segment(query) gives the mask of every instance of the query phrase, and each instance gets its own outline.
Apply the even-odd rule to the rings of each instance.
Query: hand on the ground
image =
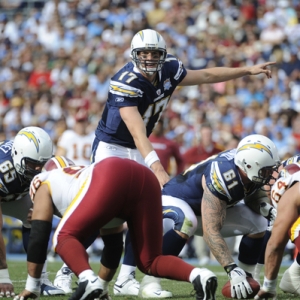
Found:
[[[11,282],[9,283],[0,283],[0,295],[1,299],[3,297],[11,297],[15,296],[14,289],[14,288]]]
[[[276,292],[272,292],[266,291],[262,289],[260,289],[260,290],[257,295],[256,295],[254,299],[259,300],[267,300],[269,299],[274,300],[278,299],[276,297]]]
[[[26,290],[24,290],[18,295],[14,297],[14,300],[25,300],[30,298],[35,299],[35,298],[39,298],[39,295],[36,294],[29,291],[25,289]]]

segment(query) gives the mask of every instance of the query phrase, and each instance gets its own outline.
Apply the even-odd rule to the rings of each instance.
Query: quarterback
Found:
[[[135,34],[131,42],[131,50],[130,55],[132,60],[123,67],[111,78],[108,96],[104,111],[95,133],[95,137],[92,148],[92,157],[94,162],[112,156],[131,159],[151,168],[162,187],[170,178],[161,163],[148,138],[168,104],[173,93],[177,86],[189,86],[226,81],[248,75],[264,74],[270,79],[271,71],[267,68],[273,64],[273,61],[247,67],[235,68],[219,67],[200,70],[187,70],[179,59],[167,53],[167,46],[162,36],[156,31],[149,29],[144,29]],[[116,283],[114,293],[120,295],[137,295],[139,291],[139,283],[133,278],[134,270],[130,266],[133,262],[129,259],[124,261]],[[150,283],[144,286],[143,296],[148,297],[172,297],[171,293],[162,290],[157,282]]]

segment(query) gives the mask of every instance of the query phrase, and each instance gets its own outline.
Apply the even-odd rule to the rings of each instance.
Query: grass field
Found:
[[[173,300],[182,299],[196,299],[192,294],[193,289],[190,283],[174,281],[165,279],[163,278],[161,283],[163,288],[172,292],[173,294]],[[10,261],[8,262],[11,280],[12,280],[15,288],[16,293],[20,292],[24,289],[25,285],[25,281],[27,277],[27,273],[26,262],[20,261]],[[224,271],[221,267],[217,266],[208,266],[218,277],[218,282],[217,299],[228,299],[223,297],[221,293],[221,289],[222,287],[228,279]],[[48,262],[49,279],[53,281],[53,280],[58,269],[61,267],[62,263],[60,262]],[[295,296],[290,294],[286,294],[282,292],[277,288],[278,295],[278,299],[283,299],[287,300],[292,299],[298,299],[300,300],[300,296]],[[112,281],[109,288],[110,296],[119,300],[132,300],[137,298],[135,297],[115,297],[113,294],[113,287],[114,281]],[[68,296],[61,296],[57,297],[51,297],[51,300],[57,300],[68,299]],[[91,263],[92,266],[95,272],[97,272],[99,265],[96,263]],[[141,272],[137,271],[136,278],[140,281],[143,276]],[[282,267],[280,271],[279,281],[281,277],[286,267]],[[77,278],[73,278],[73,288],[76,288],[76,282]],[[261,281],[263,277],[261,274]]]

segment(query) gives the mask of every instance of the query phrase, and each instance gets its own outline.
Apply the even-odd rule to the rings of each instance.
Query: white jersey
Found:
[[[85,194],[89,186],[94,165],[90,165],[89,167],[81,167],[75,166],[69,167],[62,169],[55,169],[49,172],[44,172],[36,176],[40,178],[42,184],[47,184],[49,188],[54,206],[55,206],[55,213],[58,217],[62,217],[74,199],[77,199]]]
[[[280,200],[280,199],[284,193],[293,183],[298,182],[300,181],[300,171],[297,172],[293,174],[284,174],[286,175],[279,178],[278,178],[272,187],[271,192],[271,199],[273,204],[276,209],[278,204],[278,203]]]
[[[78,135],[75,131],[71,130],[65,130],[58,141],[57,146],[62,148],[66,150],[65,156],[72,160],[76,165],[90,165],[91,150],[92,142],[93,144],[94,135],[93,133],[86,135]]]
[[[89,188],[92,177],[95,164],[90,165],[85,167],[81,166],[72,166],[65,168],[55,169],[48,172],[43,172],[37,175],[41,182],[41,184],[47,184],[49,189],[54,206],[54,215],[60,218],[62,218],[66,213],[71,214],[74,210],[79,204],[87,192]],[[111,228],[116,227],[124,223],[125,221],[119,218],[114,218],[108,223],[103,228]]]

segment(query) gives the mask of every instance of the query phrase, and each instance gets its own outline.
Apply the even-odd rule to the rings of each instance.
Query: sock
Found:
[[[189,281],[192,283],[194,280],[199,274],[199,269],[195,268],[191,271],[189,278]]]
[[[87,269],[89,270],[86,270],[80,273],[78,277],[79,279],[80,280],[84,278],[88,277],[95,274],[94,273],[91,269]]]
[[[98,276],[98,280],[99,279],[103,289],[103,291],[107,291],[108,289],[109,282],[102,279]]]
[[[253,265],[245,264],[239,261],[238,264],[239,267],[245,271],[249,273],[253,274],[256,266],[256,264]]]
[[[127,277],[133,272],[135,272],[136,268],[137,267],[133,266],[122,264],[120,270],[118,277],[118,279],[125,276]]]
[[[165,233],[165,234],[163,238],[163,255],[169,255],[178,256],[185,245],[187,241],[187,240],[183,238],[172,229]]]

